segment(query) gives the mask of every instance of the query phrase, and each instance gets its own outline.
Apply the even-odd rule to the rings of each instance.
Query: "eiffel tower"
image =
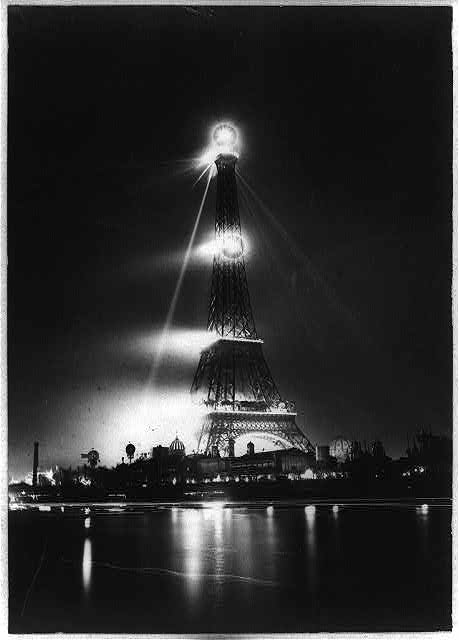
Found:
[[[296,424],[296,414],[294,404],[282,399],[263,355],[262,342],[257,333],[250,302],[244,259],[244,245],[241,231],[235,171],[238,156],[235,150],[237,132],[231,125],[219,125],[213,134],[216,147],[217,193],[215,228],[215,245],[211,291],[207,328],[215,337],[213,343],[202,351],[191,389],[191,394],[200,393],[204,395],[203,401],[207,411],[199,438],[198,450],[205,449],[206,453],[215,452],[215,448],[229,455],[234,455],[234,442],[240,436],[252,433],[284,447],[289,445],[309,453],[314,451],[313,445]]]

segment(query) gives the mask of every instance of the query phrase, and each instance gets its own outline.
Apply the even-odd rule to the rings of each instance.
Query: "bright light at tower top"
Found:
[[[213,135],[213,139],[218,149],[219,148],[230,148],[234,150],[236,145],[237,137],[237,132],[235,128],[230,124],[223,123],[218,125],[214,130]]]
[[[214,127],[212,132],[209,146],[199,160],[199,166],[207,166],[214,163],[218,156],[223,155],[231,155],[237,158],[239,156],[238,149],[238,132],[235,126],[230,123],[220,123]]]

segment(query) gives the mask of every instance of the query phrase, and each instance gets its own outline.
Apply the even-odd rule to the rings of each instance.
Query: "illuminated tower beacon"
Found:
[[[192,393],[202,394],[207,411],[199,437],[198,450],[204,449],[206,453],[220,451],[234,456],[234,441],[242,435],[253,434],[273,441],[278,445],[295,447],[303,451],[313,453],[314,449],[311,443],[295,423],[296,413],[293,403],[283,400],[276,386],[264,357],[262,349],[263,342],[257,334],[250,302],[244,259],[244,246],[241,229],[237,193],[235,169],[238,155],[236,151],[237,132],[231,125],[223,124],[216,127],[213,136],[217,174],[217,194],[215,228],[215,246],[210,300],[207,330],[216,336],[211,345],[202,351],[191,389]]]

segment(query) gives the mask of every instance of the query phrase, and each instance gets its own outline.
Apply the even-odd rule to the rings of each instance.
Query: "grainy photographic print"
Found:
[[[452,6],[415,6],[35,5],[7,6],[8,496],[8,624],[10,633],[213,634],[352,632],[449,631],[452,626],[453,329],[452,325],[453,139]]]

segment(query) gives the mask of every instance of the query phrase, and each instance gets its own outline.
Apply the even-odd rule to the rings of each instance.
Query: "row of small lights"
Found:
[[[29,508],[36,508],[42,512],[51,512],[51,505],[32,505],[14,502],[9,505],[10,510],[23,510]],[[217,511],[225,507],[225,502],[215,502],[213,503],[203,503],[202,506],[207,509]],[[429,505],[425,503],[416,507],[416,512],[425,515],[429,512]],[[311,516],[315,515],[316,509],[315,505],[308,505],[304,507],[304,509],[307,516]],[[267,515],[272,516],[274,513],[274,505],[270,505],[266,507]],[[332,508],[332,512],[336,515],[339,511],[339,505],[335,504]],[[90,518],[86,517],[84,523],[86,528],[90,528]],[[90,516],[90,508],[87,507],[83,509],[85,516]],[[59,511],[64,512],[64,506],[61,506]],[[172,508],[176,510],[178,508],[174,507]]]

